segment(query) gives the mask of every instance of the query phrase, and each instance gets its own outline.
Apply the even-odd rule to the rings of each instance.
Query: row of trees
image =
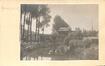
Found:
[[[50,11],[48,7],[46,6],[48,5],[43,5],[37,4],[39,5],[26,4],[22,4],[21,7],[21,40],[23,40],[28,39],[25,41],[30,40],[31,42],[32,38],[31,40],[32,34],[32,30],[33,18],[35,21],[36,26],[35,33],[35,40],[39,42],[39,36],[40,30],[41,28],[44,34],[44,30],[45,26],[48,26],[48,24],[50,21],[51,16],[49,15]],[[26,31],[25,28],[26,24],[28,26],[28,30]],[[22,18],[22,15],[24,15],[24,18]],[[25,31],[27,34],[25,37]],[[23,19],[23,24],[22,22]]]

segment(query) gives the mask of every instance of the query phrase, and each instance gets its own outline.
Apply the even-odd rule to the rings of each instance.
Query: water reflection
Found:
[[[51,58],[49,57],[42,57],[40,56],[36,57],[32,57],[26,56],[22,59],[25,60],[51,60]]]

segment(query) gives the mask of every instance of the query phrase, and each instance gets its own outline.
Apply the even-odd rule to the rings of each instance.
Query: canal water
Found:
[[[25,60],[51,60],[51,57],[44,57],[38,56],[37,58],[33,57],[31,57],[27,56],[26,58],[26,56],[22,59]]]

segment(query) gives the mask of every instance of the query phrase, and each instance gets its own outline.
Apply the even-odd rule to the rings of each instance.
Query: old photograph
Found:
[[[20,60],[31,60],[35,61],[40,60],[77,60],[98,60],[99,58],[99,40],[98,36],[99,32],[98,25],[98,5],[96,4],[20,4],[20,23],[19,21],[20,29],[19,27],[20,33]]]

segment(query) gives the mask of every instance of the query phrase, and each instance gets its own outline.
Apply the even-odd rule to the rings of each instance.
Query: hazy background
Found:
[[[55,16],[55,15],[59,15],[60,16],[70,25],[73,30],[76,28],[74,27],[79,27],[81,30],[86,29],[87,30],[91,30],[92,29],[92,25],[94,30],[98,30],[98,5],[96,4],[58,4],[60,5],[56,4],[51,4],[47,6],[49,7],[51,12],[50,15],[52,16],[51,20],[52,21],[48,23],[50,23],[50,27],[46,28],[45,27],[45,32],[46,34],[50,34],[52,31],[53,20]],[[35,30],[35,24],[31,25],[33,26],[32,30]],[[33,23],[35,23],[34,21]]]

